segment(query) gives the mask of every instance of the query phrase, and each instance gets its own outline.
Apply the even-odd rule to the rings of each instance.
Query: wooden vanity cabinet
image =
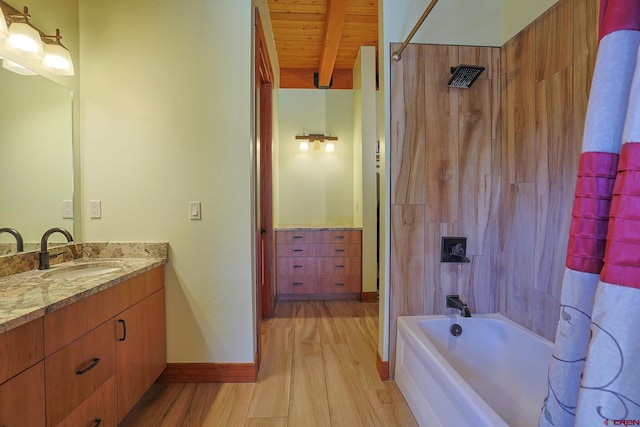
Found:
[[[102,426],[116,425],[151,385],[166,366],[164,295],[164,267],[158,267],[45,315],[44,324],[46,411],[46,425],[85,425],[88,419],[93,426],[100,418]]]
[[[312,299],[360,299],[362,285],[361,276],[361,230],[325,229],[297,229],[295,230],[276,230],[276,254],[277,298],[281,300]]]

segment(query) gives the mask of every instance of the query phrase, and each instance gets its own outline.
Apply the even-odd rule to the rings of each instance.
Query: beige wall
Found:
[[[274,222],[276,227],[289,226],[354,226],[353,197],[353,90],[279,89],[279,140],[278,155],[274,169],[278,169],[278,179],[275,184],[279,191],[278,214]],[[339,138],[335,143],[335,151],[331,153],[324,150],[326,143],[317,143],[318,150],[314,150],[314,143],[309,143],[309,152],[301,152],[294,136],[310,133],[330,134]]]
[[[81,87],[83,200],[102,200],[102,219],[88,219],[88,203],[83,204],[85,239],[91,241],[169,241],[170,261],[166,268],[168,362],[253,362],[255,349],[253,260],[252,129],[252,9],[250,0],[217,2],[202,0],[188,0],[178,4],[146,0],[80,3],[80,27],[82,64]],[[202,221],[189,221],[188,201],[201,201]]]

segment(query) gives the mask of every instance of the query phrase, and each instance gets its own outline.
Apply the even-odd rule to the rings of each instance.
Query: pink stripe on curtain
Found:
[[[640,1],[636,0],[601,0],[600,6],[599,39],[600,40],[609,33],[620,30],[640,30]]]
[[[603,265],[602,259],[605,252],[606,239],[612,190],[614,186],[618,163],[618,154],[602,152],[584,152],[580,158],[579,169],[573,208],[566,262],[567,267],[576,271],[599,274]]]
[[[622,146],[618,177],[616,181],[611,207],[609,228],[603,268],[600,276],[603,282],[636,288],[640,289],[640,143],[627,143]]]

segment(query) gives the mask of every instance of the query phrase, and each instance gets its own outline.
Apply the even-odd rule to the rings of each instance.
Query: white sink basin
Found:
[[[53,269],[42,274],[41,277],[47,279],[76,279],[96,276],[118,271],[123,267],[113,263],[88,263],[86,264],[82,264],[65,267],[61,267],[57,269]]]

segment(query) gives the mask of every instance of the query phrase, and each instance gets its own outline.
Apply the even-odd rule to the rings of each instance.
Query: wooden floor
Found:
[[[378,331],[378,304],[352,301],[301,301],[297,302],[278,302],[274,318],[264,321],[262,329],[262,350],[263,358],[257,382],[253,384],[154,384],[120,426],[252,426],[276,427],[319,426],[400,426],[404,427],[417,425],[403,397],[394,382],[382,382],[376,372],[376,355]]]

